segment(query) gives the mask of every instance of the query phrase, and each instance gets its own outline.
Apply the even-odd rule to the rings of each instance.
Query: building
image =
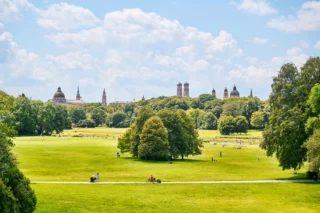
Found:
[[[213,88],[212,92],[212,96],[215,97],[216,97],[216,92],[214,88]]]
[[[185,82],[187,83],[184,83],[184,90],[183,97],[186,98],[190,97],[189,94],[189,83]]]
[[[233,89],[230,94],[230,98],[239,98],[240,96],[240,94],[237,90],[235,84],[233,88]]]
[[[107,105],[107,98],[106,93],[104,88],[102,98],[102,105]]]
[[[81,98],[79,90],[79,86],[77,92],[76,99],[66,99],[66,98],[60,87],[58,87],[57,92],[54,94],[53,99],[49,100],[53,102],[53,104],[66,105],[81,105],[85,103]]]
[[[177,85],[177,95],[178,97],[182,97],[182,84],[179,82]]]
[[[228,91],[226,87],[224,90],[223,100],[224,99],[228,99],[229,98],[228,95]]]

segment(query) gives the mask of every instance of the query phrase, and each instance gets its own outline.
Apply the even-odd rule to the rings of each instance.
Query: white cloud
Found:
[[[41,17],[37,21],[39,25],[46,29],[48,29],[67,32],[96,26],[100,21],[91,11],[82,7],[68,4],[66,3],[56,4],[50,5],[48,9],[44,11],[40,11],[39,13]]]
[[[310,46],[309,43],[303,40],[301,40],[300,43],[301,48],[304,48],[305,49],[309,47]]]
[[[298,55],[302,53],[302,49],[298,48],[290,48],[292,49],[288,49],[286,53],[287,53],[288,56],[294,56]]]
[[[317,49],[320,49],[320,39],[315,45],[314,47]]]
[[[264,38],[254,37],[252,40],[253,43],[258,44],[264,44],[268,43],[269,40]]]
[[[311,31],[315,31],[320,29],[320,2],[314,1],[309,1],[304,3],[295,16],[291,15],[287,16],[288,17],[283,16],[279,18],[275,19],[272,19],[268,24],[269,27],[289,32]]]
[[[4,21],[3,22],[18,18],[20,14],[20,10],[21,8],[25,8],[30,9],[35,11],[36,9],[33,5],[26,0],[0,0],[0,21]]]
[[[244,11],[251,14],[263,15],[267,15],[276,13],[276,10],[269,5],[265,0],[244,0],[240,3],[232,3],[230,4],[236,5],[237,9],[240,10]]]
[[[4,24],[2,23],[0,23],[0,29],[4,27]]]

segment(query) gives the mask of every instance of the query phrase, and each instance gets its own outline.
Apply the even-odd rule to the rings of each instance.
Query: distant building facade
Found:
[[[74,99],[66,99],[65,95],[64,94],[61,89],[61,87],[58,87],[57,92],[54,94],[53,99],[49,100],[53,102],[53,104],[66,105],[81,105],[85,103],[81,98],[79,90],[79,86],[78,88],[76,97],[75,101]]]

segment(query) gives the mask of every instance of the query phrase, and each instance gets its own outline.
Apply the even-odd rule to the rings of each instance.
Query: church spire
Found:
[[[103,90],[102,101],[102,105],[107,105],[107,99],[105,89]]]
[[[250,97],[253,97],[252,90],[251,88],[250,93]]]
[[[142,100],[145,100],[144,94],[142,97]]]
[[[81,100],[81,98],[79,90],[79,86],[78,85],[77,90],[76,100]]]

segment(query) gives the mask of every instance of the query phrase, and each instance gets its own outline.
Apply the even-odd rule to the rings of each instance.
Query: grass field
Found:
[[[319,203],[320,197],[320,184],[283,183],[271,184],[246,184],[198,185],[95,185],[32,185],[36,192],[38,200],[37,213],[61,212],[65,213],[110,212],[148,212],[152,213],[161,212],[171,213],[200,212],[222,212],[273,213],[277,212],[288,213],[315,213],[320,211]]]
[[[278,167],[278,163],[275,158],[266,157],[265,152],[259,149],[257,145],[248,145],[241,149],[235,149],[233,145],[228,145],[224,148],[220,145],[204,144],[203,154],[196,156],[189,156],[185,161],[177,160],[170,164],[166,162],[144,161],[133,158],[128,153],[122,154],[120,159],[115,157],[117,143],[116,139],[95,138],[51,137],[21,137],[15,139],[15,144],[14,151],[17,155],[21,170],[32,180],[78,181],[87,181],[91,175],[97,172],[101,174],[102,181],[143,181],[152,174],[156,177],[165,181],[204,180],[239,180],[262,179],[280,179],[299,178],[304,177],[305,169],[300,170],[298,175],[292,175],[290,171],[283,171]],[[217,162],[210,161],[212,156]],[[223,157],[218,157],[221,150]]]
[[[117,137],[123,133],[124,129],[100,129],[85,129],[80,131],[83,135],[85,131],[108,135],[108,138],[103,137],[17,137],[14,141],[16,145],[13,150],[17,155],[20,168],[31,181],[89,181],[89,177],[97,172],[101,174],[101,181],[144,181],[151,175],[164,181],[229,180],[284,179],[291,179],[304,178],[306,169],[299,170],[297,175],[292,175],[291,171],[281,171],[275,158],[266,157],[265,151],[259,149],[258,145],[247,145],[241,149],[234,149],[234,145],[228,145],[224,148],[220,145],[204,144],[202,156],[189,156],[185,161],[177,160],[170,164],[166,162],[143,161],[133,158],[128,154],[121,154],[121,158],[116,158],[115,154],[117,143]],[[320,198],[320,184],[294,183],[269,183],[267,184],[227,184],[167,185],[163,184],[129,185],[48,185],[32,184],[38,200],[36,213],[51,212],[68,212],[72,213],[91,212],[242,212],[320,212],[318,205]],[[201,132],[212,137],[216,132]],[[211,157],[218,161],[211,161]],[[219,157],[220,150],[223,156]]]

